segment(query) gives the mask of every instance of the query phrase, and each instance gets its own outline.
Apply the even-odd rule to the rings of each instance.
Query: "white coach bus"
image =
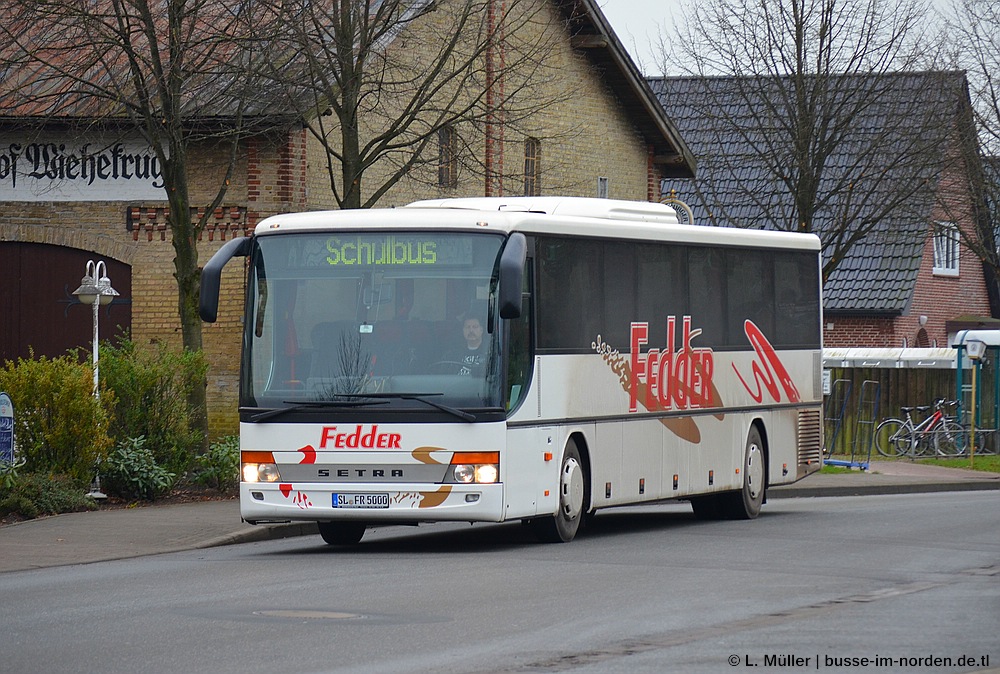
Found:
[[[661,204],[550,197],[460,199],[418,202],[399,209],[299,213],[269,217],[250,236],[230,241],[210,260],[203,271],[200,312],[205,322],[216,320],[222,267],[234,256],[249,256],[240,383],[241,515],[249,523],[316,521],[327,544],[356,545],[370,525],[447,521],[532,523],[542,541],[570,541],[586,517],[601,508],[671,499],[689,499],[698,518],[756,518],[770,486],[794,482],[822,466],[820,241],[812,235],[679,225],[672,209]]]

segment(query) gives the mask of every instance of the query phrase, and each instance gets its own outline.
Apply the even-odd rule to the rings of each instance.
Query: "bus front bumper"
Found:
[[[424,522],[437,521],[500,522],[504,520],[503,484],[452,484],[440,485],[418,484],[382,484],[360,483],[349,484],[309,483],[253,483],[241,482],[240,487],[241,517],[250,524],[301,521],[351,520],[375,522]]]

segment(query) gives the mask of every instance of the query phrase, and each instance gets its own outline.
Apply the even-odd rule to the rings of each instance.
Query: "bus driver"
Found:
[[[467,317],[463,323],[463,334],[466,344],[464,349],[458,349],[445,356],[444,361],[458,366],[457,374],[468,376],[484,376],[484,372],[487,358],[487,350],[483,338],[484,331],[480,319],[476,317]]]

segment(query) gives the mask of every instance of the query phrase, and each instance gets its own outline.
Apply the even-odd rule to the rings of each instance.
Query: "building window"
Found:
[[[524,196],[539,196],[541,192],[540,159],[540,141],[535,138],[529,138],[525,139],[524,154]]]
[[[960,238],[958,229],[954,223],[946,222],[937,222],[934,226],[934,257],[933,274],[938,275],[959,276],[959,244]]]
[[[609,198],[609,177],[597,177],[597,198]]]
[[[457,141],[454,127],[447,126],[440,128],[438,133],[439,147],[438,186],[444,188],[456,188],[458,183],[457,174]]]

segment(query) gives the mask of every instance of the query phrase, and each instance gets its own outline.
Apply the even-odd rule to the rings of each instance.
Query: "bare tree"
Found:
[[[502,153],[506,131],[524,132],[532,115],[569,94],[549,85],[559,74],[545,64],[554,42],[546,36],[547,16],[538,2],[485,0],[343,0],[320,4],[309,0],[274,0],[266,6],[272,18],[263,25],[279,31],[271,36],[259,30],[256,37],[276,50],[266,74],[286,93],[288,107],[296,111],[312,137],[324,147],[330,189],[339,208],[369,208],[403,178],[435,186],[455,176],[439,177],[439,163],[444,159],[464,162],[463,168],[483,177],[486,191],[502,189],[502,161],[492,161],[493,153]],[[443,132],[449,134],[451,158],[440,158],[437,145]],[[467,151],[467,145],[485,137],[485,151]]]
[[[1000,152],[1000,5],[989,0],[953,0],[950,13],[946,15],[948,43],[954,46],[956,65],[968,72],[978,143],[971,148],[978,156],[982,164],[982,173],[978,177],[983,196],[984,217],[990,219],[994,231],[1000,229]]]
[[[941,106],[927,105],[928,94],[938,97],[932,88],[947,86],[947,75],[906,78],[903,74],[934,62],[926,33],[927,5],[921,0],[706,0],[688,5],[676,33],[660,38],[665,72],[681,72],[705,81],[691,105],[716,133],[711,156],[698,156],[704,179],[694,182],[698,198],[708,204],[715,224],[765,226],[782,230],[818,233],[824,241],[824,279],[834,272],[856,245],[877,230],[886,231],[885,219],[908,209],[918,215],[917,203],[934,185],[939,162],[934,161],[951,118],[942,117]],[[710,173],[722,171],[736,183],[740,202],[750,205],[759,222],[746,222],[746,209],[738,213],[716,207]],[[669,82],[661,95],[669,96]],[[747,171],[748,164],[761,169]]]
[[[246,14],[248,3],[227,3],[208,0],[98,0],[90,3],[71,0],[9,0],[0,11],[0,68],[5,74],[0,90],[0,108],[21,119],[33,119],[39,126],[73,124],[80,130],[110,130],[126,134],[139,133],[153,150],[161,168],[174,254],[174,273],[178,289],[178,312],[184,349],[196,351],[202,348],[201,322],[197,311],[200,276],[197,241],[213,210],[222,203],[232,176],[240,145],[247,132],[249,86],[244,76],[251,55],[233,36],[246,35],[252,18]],[[194,146],[211,142],[225,152],[202,219],[193,221],[189,153]],[[204,386],[199,386],[190,402],[201,430],[207,430]],[[262,110],[260,91],[254,91],[253,111]]]
[[[996,246],[1000,235],[1000,5],[990,0],[953,0],[949,12],[944,14],[946,44],[950,44],[955,65],[967,72],[975,126],[968,134],[959,159],[968,166],[968,191],[972,194],[976,221],[976,231],[963,233],[963,242],[975,251],[985,263],[994,315],[1000,313],[1000,252]]]
[[[1000,156],[1000,5],[990,0],[953,0],[951,14],[949,18],[949,42],[956,46],[959,66],[967,70],[980,138],[986,156],[995,157]]]

